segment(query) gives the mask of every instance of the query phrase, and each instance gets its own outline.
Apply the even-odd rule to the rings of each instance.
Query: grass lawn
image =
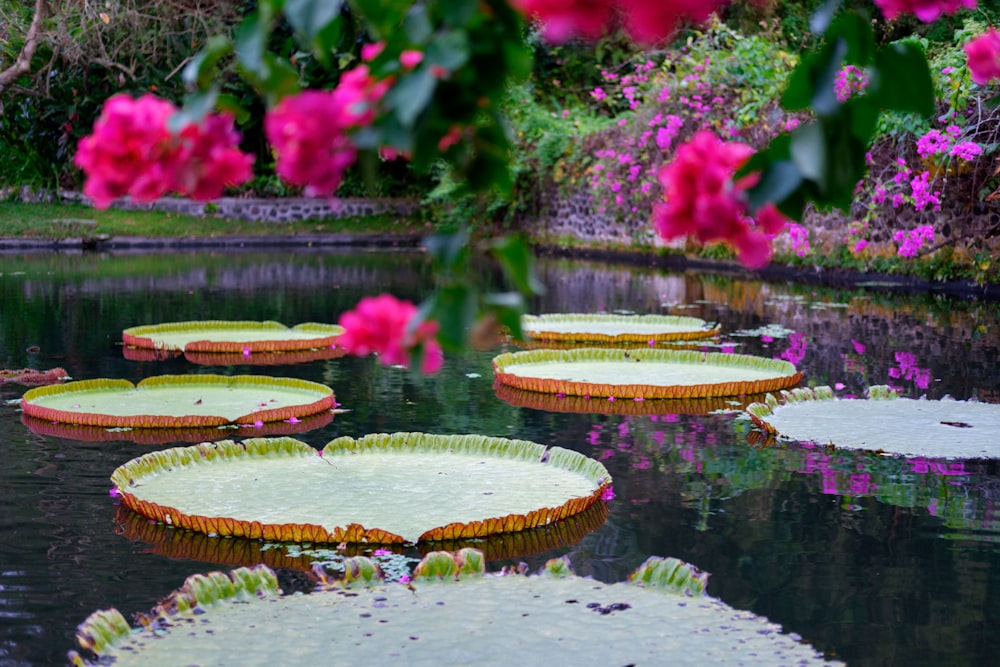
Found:
[[[117,237],[158,237],[162,238],[273,235],[367,233],[421,233],[429,231],[426,223],[413,218],[383,214],[370,216],[289,222],[258,222],[199,217],[159,211],[129,211],[114,209],[100,210],[76,204],[24,203],[0,202],[0,238],[51,239]]]

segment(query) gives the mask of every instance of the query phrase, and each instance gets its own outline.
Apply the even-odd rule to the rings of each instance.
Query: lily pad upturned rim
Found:
[[[218,426],[159,428],[106,427],[56,422],[35,418],[23,413],[21,421],[34,434],[87,442],[104,442],[127,441],[142,445],[155,446],[180,442],[189,443],[209,442],[241,436],[266,437],[287,436],[305,433],[328,425],[334,418],[334,413],[329,409],[300,418],[259,423],[229,424]]]
[[[519,389],[550,394],[561,394],[577,396],[656,399],[684,399],[761,394],[795,386],[802,380],[802,374],[789,361],[746,355],[686,350],[579,348],[571,350],[532,350],[500,354],[492,360],[497,382]],[[693,385],[611,384],[520,376],[508,369],[519,364],[554,362],[603,362],[643,361],[696,365],[716,364],[724,366],[773,371],[783,373],[780,377],[755,380],[698,384]]]
[[[717,325],[712,326],[703,319],[687,316],[663,315],[656,314],[634,315],[569,313],[551,313],[536,315],[522,315],[522,327],[526,336],[534,340],[565,342],[592,342],[613,344],[630,343],[646,343],[650,340],[660,342],[693,340],[713,337],[719,335],[721,328]],[[624,331],[619,334],[606,334],[598,332],[567,332],[547,330],[543,328],[547,323],[568,322],[589,322],[597,323],[646,324],[661,324],[665,326],[691,326],[691,330],[641,333]]]
[[[206,339],[188,342],[182,349],[186,352],[240,353],[246,350],[252,352],[265,352],[307,350],[333,346],[345,329],[339,325],[308,322],[289,327],[277,321],[242,321],[204,320],[142,325],[125,329],[122,334],[123,343],[127,346],[148,349],[176,349],[155,340],[155,335],[191,331],[205,331]],[[274,335],[265,339],[249,341],[230,341],[210,336],[229,330],[253,330]],[[309,338],[281,338],[281,334],[291,331],[316,335]]]
[[[146,454],[124,464],[113,472],[111,479],[123,503],[132,510],[156,521],[201,533],[283,542],[402,544],[410,542],[402,536],[375,526],[364,526],[353,521],[330,529],[314,523],[265,523],[228,517],[188,514],[176,508],[136,497],[130,490],[143,476],[174,472],[191,465],[203,465],[242,457],[266,460],[271,457],[321,457],[328,463],[337,457],[370,453],[458,453],[490,456],[547,465],[577,474],[593,483],[594,489],[589,495],[572,497],[556,507],[538,507],[526,513],[453,522],[425,530],[412,542],[439,541],[480,538],[495,534],[516,532],[553,523],[585,511],[603,498],[605,491],[611,487],[611,478],[603,464],[575,451],[520,440],[474,435],[436,435],[420,433],[376,433],[357,439],[347,436],[334,439],[320,452],[305,443],[289,438],[248,439],[238,443],[227,441],[166,449]]]
[[[577,395],[559,395],[516,388],[496,381],[493,387],[498,398],[514,406],[551,412],[586,414],[626,415],[635,416],[676,414],[693,415],[704,415],[714,412],[729,411],[738,412],[744,410],[748,404],[764,399],[763,395],[743,396],[719,396],[699,398],[652,399],[626,399],[610,401],[605,398],[587,398]]]
[[[262,541],[230,536],[224,537],[191,531],[153,521],[121,504],[115,511],[115,532],[130,540],[145,543],[144,552],[154,553],[175,560],[194,560],[232,567],[249,567],[262,564],[268,567],[312,571],[313,559],[305,554],[289,555],[283,547],[261,549]],[[520,559],[556,549],[571,547],[605,524],[609,512],[608,503],[599,502],[580,513],[550,524],[511,533],[504,533],[478,538],[420,542],[416,547],[421,556],[433,551],[453,551],[473,547],[483,552],[486,561]],[[372,545],[360,543],[344,543],[336,549],[345,556],[363,555],[373,549]],[[383,545],[401,553],[409,553],[409,548],[403,545]]]
[[[331,409],[336,405],[333,390],[322,384],[295,378],[249,375],[230,376],[207,374],[192,375],[165,375],[149,377],[136,384],[124,379],[99,379],[75,381],[60,385],[52,385],[34,388],[25,393],[21,400],[24,414],[37,419],[78,425],[118,428],[190,428],[287,420],[314,414]],[[284,389],[314,393],[315,400],[285,407],[256,410],[232,419],[216,415],[171,415],[155,414],[117,415],[64,410],[48,407],[37,402],[49,397],[74,393],[119,392],[134,390],[154,390],[165,387],[190,386],[203,391],[215,388],[227,388],[236,385],[255,385],[279,390]]]
[[[215,352],[185,351],[161,348],[157,349],[135,347],[125,345],[122,353],[127,360],[141,362],[158,362],[183,355],[187,361],[204,366],[230,366],[237,365],[260,366],[289,365],[339,358],[348,354],[344,346],[334,346],[303,350],[252,352],[248,354],[242,352]]]
[[[341,627],[339,649],[364,663],[377,664],[392,652],[421,664],[455,664],[459,654],[470,664],[496,656],[497,647],[521,635],[513,662],[523,662],[530,654],[536,662],[544,652],[548,659],[573,658],[576,664],[643,663],[645,658],[692,658],[712,664],[739,655],[746,664],[843,664],[825,659],[815,648],[784,633],[781,627],[751,612],[738,610],[704,593],[707,574],[676,558],[650,557],[623,582],[608,584],[575,575],[567,558],[551,559],[538,574],[526,576],[509,568],[498,574],[486,574],[482,552],[465,548],[457,553],[432,552],[420,560],[409,583],[386,583],[377,563],[365,557],[346,558],[340,578],[317,571],[315,591],[307,595],[282,593],[276,573],[265,566],[193,575],[146,614],[139,614],[135,629],[115,607],[94,612],[76,628],[77,644],[88,656],[70,650],[69,661],[77,667],[104,664],[126,654],[149,664],[163,662],[163,653],[184,653],[184,642],[197,642],[187,653],[224,650],[240,662],[253,656],[266,665],[256,641],[277,632],[287,637],[294,629],[303,656],[330,655],[329,627]],[[354,635],[371,637],[374,630],[383,641],[354,642]],[[584,641],[572,642],[574,630]],[[271,633],[260,633],[259,623]]]

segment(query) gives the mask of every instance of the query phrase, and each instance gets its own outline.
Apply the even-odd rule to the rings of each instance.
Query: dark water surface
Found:
[[[613,475],[617,496],[604,523],[588,534],[563,535],[561,547],[514,539],[496,554],[537,567],[550,557],[568,554],[578,574],[618,581],[650,555],[676,556],[710,572],[709,593],[734,606],[764,615],[849,665],[990,664],[1000,628],[1000,466],[997,462],[903,459],[796,445],[761,448],[747,444],[749,426],[730,415],[691,415],[678,406],[653,415],[577,414],[514,406],[494,394],[490,361],[500,348],[449,358],[441,375],[423,378],[364,359],[343,358],[292,366],[218,368],[183,361],[128,362],[120,345],[121,329],[140,324],[195,319],[272,319],[290,324],[306,321],[332,322],[363,296],[384,291],[418,301],[433,280],[419,253],[352,250],[269,254],[57,255],[0,255],[0,368],[65,368],[73,378],[142,378],[169,373],[262,373],[303,378],[331,385],[345,410],[326,426],[295,436],[319,448],[335,436],[410,430],[517,437],[576,450],[602,460]],[[256,543],[196,536],[139,521],[108,496],[113,468],[155,447],[127,441],[92,442],[36,433],[24,425],[16,403],[25,387],[3,383],[0,391],[0,666],[63,664],[77,625],[94,610],[114,606],[127,615],[148,609],[193,573],[271,557]],[[838,291],[692,273],[673,273],[551,260],[540,266],[549,293],[532,306],[535,312],[625,311],[692,315],[719,322],[738,352],[785,357],[805,371],[807,385],[843,383],[843,393],[860,393],[870,384],[893,384],[906,396],[951,397],[1000,403],[1000,304],[868,291]]]

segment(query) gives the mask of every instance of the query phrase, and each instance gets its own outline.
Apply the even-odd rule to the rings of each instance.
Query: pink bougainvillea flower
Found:
[[[340,184],[345,170],[356,160],[356,148],[347,134],[349,130],[370,125],[376,114],[375,105],[391,84],[386,81],[377,81],[370,76],[366,66],[359,66],[343,74],[336,89],[323,91],[310,90],[286,97],[275,107],[268,112],[265,118],[265,134],[277,154],[276,171],[281,178],[290,184],[304,186],[308,196],[331,196]]]
[[[636,41],[648,44],[659,42],[673,35],[680,22],[693,22],[699,24],[704,22],[718,9],[728,3],[728,0],[619,0],[617,4],[624,15],[626,27],[629,33]]]
[[[418,66],[424,57],[423,51],[415,50],[406,50],[401,53],[399,59],[402,66],[408,70],[412,69]]]
[[[991,26],[987,31],[966,43],[964,47],[967,58],[967,64],[971,74],[971,78],[978,84],[983,85],[995,78],[1000,78],[1000,34]]]
[[[137,99],[123,94],[113,96],[106,101],[92,133],[80,141],[74,161],[86,174],[84,192],[98,208],[107,208],[114,199],[127,195],[140,202],[152,201],[171,191],[200,200],[214,199],[220,196],[225,186],[243,183],[251,178],[252,157],[238,150],[240,135],[234,128],[231,115],[208,114],[200,122],[187,124],[177,135],[168,130],[168,120],[178,109],[171,103],[148,93]]]
[[[891,20],[902,14],[913,14],[921,21],[927,23],[934,22],[944,14],[954,14],[964,8],[975,9],[977,4],[976,0],[874,0],[886,19]]]
[[[575,36],[594,39],[600,37],[608,27],[612,20],[614,3],[610,0],[513,0],[512,4],[524,14],[539,21],[542,25],[542,33],[546,40],[555,43],[561,43]]]
[[[361,57],[363,61],[368,62],[373,60],[384,50],[385,42],[380,41],[378,42],[364,44],[361,49]]]
[[[742,264],[757,269],[767,263],[771,255],[771,238],[783,229],[787,221],[771,203],[758,210],[756,224],[750,217],[744,192],[758,180],[756,173],[736,180],[735,174],[754,151],[750,146],[736,142],[723,142],[710,130],[701,130],[688,142],[678,147],[674,159],[660,170],[659,180],[664,190],[664,202],[656,205],[653,212],[653,222],[658,235],[667,240],[682,236],[692,236],[702,243],[724,241],[735,248]]]
[[[346,330],[339,338],[341,345],[351,353],[360,356],[377,353],[382,364],[409,366],[412,353],[419,347],[422,351],[422,371],[428,374],[437,372],[443,364],[443,353],[435,338],[439,323],[431,321],[416,322],[418,311],[416,305],[408,301],[399,300],[387,293],[378,296],[363,298],[354,310],[343,313],[337,322]]]

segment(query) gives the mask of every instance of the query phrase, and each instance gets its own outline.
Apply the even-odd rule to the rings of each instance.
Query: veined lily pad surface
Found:
[[[271,321],[190,321],[138,326],[123,330],[122,338],[126,346],[158,350],[182,350],[186,352],[241,353],[305,350],[331,347],[345,330],[338,325],[314,323],[303,323],[290,328],[280,323]]]
[[[514,388],[538,392],[578,396],[655,399],[676,399],[733,396],[779,390],[797,385],[802,375],[787,361],[735,354],[639,349],[604,349],[582,348],[574,350],[535,350],[501,354],[492,361],[497,381]]]
[[[294,439],[251,439],[238,443],[227,441],[154,452],[128,462],[113,472],[112,480],[124,503],[134,511],[164,523],[210,534],[290,542],[340,542],[397,543],[481,537],[547,525],[579,513],[599,502],[612,483],[604,465],[575,452],[524,441],[472,435],[458,436],[400,433],[369,435],[357,440],[346,436],[330,442],[321,452]]]
[[[287,420],[314,414],[334,408],[334,392],[324,385],[292,378],[276,378],[265,376],[165,375],[148,378],[135,385],[126,380],[88,380],[31,389],[23,395],[22,405],[25,415],[43,420],[88,426],[146,428],[186,428]]]
[[[525,334],[535,339],[550,341],[563,341],[609,343],[645,343],[652,341],[691,340],[719,335],[719,328],[699,318],[679,316],[646,315],[580,314],[545,314],[537,316],[527,315],[522,317],[522,327]]]
[[[274,573],[263,566],[194,576],[140,621],[142,627],[133,629],[116,609],[94,612],[76,631],[81,648],[98,656],[92,664],[74,651],[69,655],[73,664],[178,665],[366,664],[447,665],[514,665],[561,664],[585,666],[630,665],[805,665],[834,664],[762,617],[733,608],[704,594],[705,575],[676,559],[651,558],[624,583],[610,585],[574,575],[564,560],[550,561],[541,575],[483,575],[481,555],[469,548],[457,554],[431,553],[416,567],[412,584],[382,584],[377,567],[367,558],[356,558],[345,564],[345,579],[353,585],[325,581],[322,589],[306,595],[282,595]]]
[[[899,398],[889,387],[877,386],[870,389],[868,399],[838,399],[828,387],[783,392],[782,402],[772,396],[767,402],[749,405],[747,411],[755,423],[769,433],[791,440],[810,441],[850,449],[878,450],[908,456],[967,459],[1000,457],[1000,405],[944,399],[935,400]]]

